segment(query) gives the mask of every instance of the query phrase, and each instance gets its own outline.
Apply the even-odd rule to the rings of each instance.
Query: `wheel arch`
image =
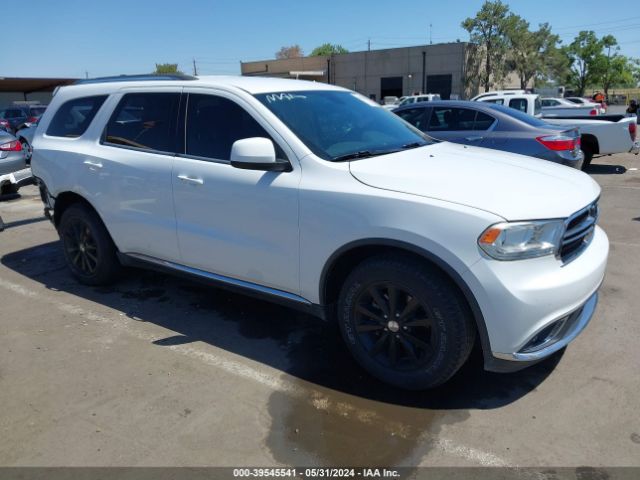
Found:
[[[65,210],[69,208],[72,204],[80,203],[92,210],[98,217],[113,240],[113,236],[110,233],[107,225],[97,209],[92,204],[92,203],[83,196],[73,191],[65,191],[58,194],[55,198],[52,220],[56,228],[58,228],[60,221]]]
[[[365,259],[378,254],[393,252],[411,255],[420,261],[425,262],[436,268],[446,276],[460,292],[465,300],[473,317],[481,343],[485,361],[491,357],[491,350],[485,320],[479,305],[470,288],[462,277],[452,266],[437,255],[418,246],[397,240],[378,238],[371,238],[354,241],[342,246],[329,257],[321,273],[319,295],[320,302],[328,311],[332,311],[342,284],[351,270]]]

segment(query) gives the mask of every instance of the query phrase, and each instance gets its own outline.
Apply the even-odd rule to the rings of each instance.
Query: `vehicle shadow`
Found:
[[[116,310],[137,321],[154,323],[176,333],[152,343],[159,347],[203,342],[270,366],[298,379],[318,387],[329,389],[353,396],[390,404],[426,409],[495,409],[511,403],[537,388],[553,370],[562,356],[562,352],[534,366],[513,374],[496,374],[483,371],[481,352],[476,347],[468,363],[445,385],[426,392],[408,392],[392,388],[370,377],[355,363],[341,341],[339,332],[334,323],[326,323],[294,310],[173,276],[127,268],[121,280],[113,287],[90,287],[81,285],[67,272],[59,242],[50,242],[4,255],[0,261],[6,267],[52,290],[64,292]]]
[[[585,166],[584,172],[591,174],[624,174],[627,170],[625,166],[619,165],[614,165],[594,164],[592,163],[586,167]]]

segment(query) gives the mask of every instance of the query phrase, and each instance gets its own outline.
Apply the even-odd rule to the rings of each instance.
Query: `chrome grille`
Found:
[[[565,232],[561,244],[559,255],[560,259],[565,263],[570,261],[579,255],[586,247],[592,239],[599,212],[596,199],[596,201],[569,217],[565,222]]]

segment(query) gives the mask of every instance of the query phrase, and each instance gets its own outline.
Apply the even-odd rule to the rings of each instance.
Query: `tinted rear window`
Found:
[[[132,93],[124,95],[114,112],[106,128],[104,139],[107,143],[129,147],[162,152],[174,152],[177,116],[180,97],[180,93],[166,93]]]
[[[62,105],[55,114],[48,128],[46,135],[53,136],[72,138],[76,138],[84,134],[99,109],[106,99],[108,95],[103,95],[73,99],[67,102]]]

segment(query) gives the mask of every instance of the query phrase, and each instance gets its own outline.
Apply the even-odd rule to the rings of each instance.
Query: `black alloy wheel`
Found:
[[[75,203],[64,210],[58,228],[67,264],[73,275],[82,283],[88,285],[108,285],[118,278],[121,268],[117,253],[117,249],[101,219],[91,207],[82,203]]]
[[[84,275],[91,276],[95,274],[99,263],[99,254],[97,244],[91,233],[90,225],[84,220],[77,217],[66,223],[65,229],[62,233],[64,246],[66,250],[67,256],[74,267]]]
[[[371,357],[384,366],[410,371],[425,368],[434,358],[434,346],[438,344],[438,330],[434,328],[433,317],[427,305],[406,288],[389,282],[378,282],[370,285],[358,295],[354,303],[355,328],[360,342]]]
[[[369,258],[356,267],[344,281],[338,300],[337,310],[339,327],[348,348],[358,363],[371,375],[391,385],[406,389],[417,390],[432,388],[445,382],[465,363],[475,342],[476,330],[472,313],[462,293],[446,274],[427,262],[408,254],[393,253]]]

